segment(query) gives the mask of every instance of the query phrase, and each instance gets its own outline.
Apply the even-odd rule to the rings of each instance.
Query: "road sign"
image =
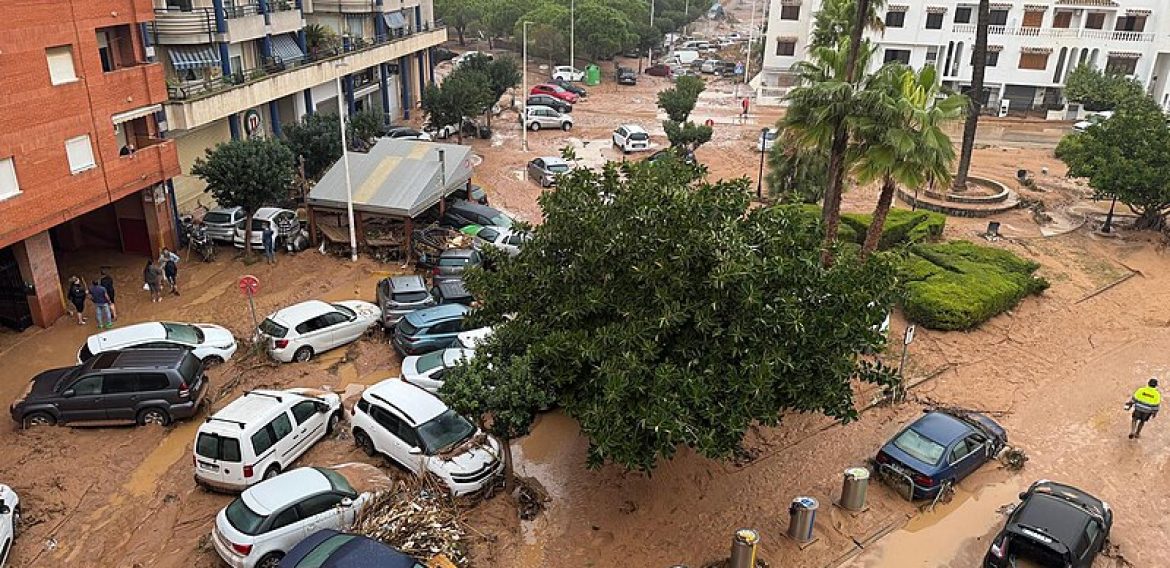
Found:
[[[906,328],[904,338],[904,345],[908,345],[912,343],[914,336],[916,327],[915,325],[911,325]]]
[[[245,275],[240,277],[238,285],[242,293],[249,296],[256,294],[260,283],[257,277],[250,275]]]

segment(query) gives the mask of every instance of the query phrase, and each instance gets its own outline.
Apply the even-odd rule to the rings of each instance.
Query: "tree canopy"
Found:
[[[689,121],[682,123],[667,120],[662,122],[665,133],[672,146],[683,150],[688,153],[692,153],[700,146],[710,141],[713,134],[713,128],[705,125],[697,125]]]
[[[251,232],[252,215],[258,208],[285,200],[294,180],[294,155],[284,142],[273,138],[249,138],[221,143],[205,151],[205,156],[196,158],[190,174],[197,176],[207,184],[206,190],[221,206],[241,206],[247,213],[245,230]],[[245,255],[251,255],[251,247],[245,247]]]
[[[750,208],[747,179],[709,183],[697,179],[698,170],[669,160],[659,165],[609,163],[602,171],[574,170],[539,198],[545,222],[533,229],[533,238],[515,258],[498,257],[496,271],[470,271],[466,284],[484,303],[471,314],[471,325],[497,325],[495,334],[479,349],[472,364],[451,369],[441,392],[450,405],[509,437],[526,432],[538,409],[556,404],[578,421],[589,441],[588,464],[612,463],[647,472],[685,445],[710,458],[725,458],[740,448],[745,431],[754,423],[776,424],[784,411],[820,412],[845,421],[856,417],[851,380],[890,381],[889,372],[856,355],[884,343],[877,329],[893,299],[894,272],[888,258],[880,254],[864,262],[836,246],[837,263],[825,269],[819,261],[821,245],[816,219],[790,207]]]
[[[767,157],[767,170],[766,181],[769,194],[780,203],[817,203],[823,198],[828,182],[828,152],[822,148],[804,146],[795,142],[789,133],[781,128],[775,139]]]
[[[485,113],[497,99],[493,95],[490,80],[482,71],[469,69],[459,69],[449,74],[440,85],[429,84],[423,92],[421,100],[422,109],[427,113],[427,120],[430,126],[437,129],[452,125],[461,126],[464,117],[473,117]],[[461,143],[462,141],[462,128],[456,128]]]
[[[810,38],[810,47],[830,47],[835,45],[843,38],[847,38],[855,26],[857,9],[857,0],[827,0],[814,15],[813,27]],[[870,0],[867,11],[866,28],[873,31],[883,31],[885,27],[880,15],[880,10],[885,4],[885,0]]]
[[[1117,73],[1112,73],[1100,70],[1086,64],[1081,64],[1072,70],[1067,78],[1064,94],[1068,100],[1080,103],[1085,110],[1094,112],[1114,109],[1124,101],[1134,98],[1143,98],[1145,94],[1140,82]]]
[[[658,106],[666,112],[670,121],[681,123],[685,123],[696,105],[699,96],[705,88],[705,81],[701,78],[693,76],[683,76],[678,78],[673,87],[658,92]]]
[[[465,45],[465,34],[469,26],[481,19],[488,3],[483,0],[434,0],[434,11],[437,17],[441,19],[449,26],[455,28],[460,46]]]
[[[333,113],[318,113],[304,116],[299,122],[283,126],[284,139],[294,156],[303,156],[305,161],[305,178],[317,180],[341,157],[341,146],[338,115]],[[373,111],[363,111],[347,117],[347,141],[351,150],[365,149],[381,134],[382,120],[380,113]]]

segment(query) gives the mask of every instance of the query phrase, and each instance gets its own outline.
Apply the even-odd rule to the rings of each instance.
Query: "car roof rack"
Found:
[[[417,424],[417,422],[407,413],[398,406],[392,403],[385,398],[377,394],[371,393],[371,397],[383,403],[392,408],[399,413],[413,424]]]
[[[214,416],[210,416],[206,418],[205,422],[210,422],[214,420],[228,423],[237,424],[241,430],[246,429],[246,423],[244,422],[221,418]]]
[[[281,396],[275,394],[263,392],[252,390],[248,390],[244,392],[244,396],[251,395],[263,396],[275,399],[278,403],[283,401]]]

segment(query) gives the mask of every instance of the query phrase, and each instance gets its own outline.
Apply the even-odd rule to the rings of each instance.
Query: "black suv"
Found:
[[[471,201],[483,205],[488,205],[488,197],[485,191],[480,185],[470,184],[467,186],[461,186],[448,195],[448,203],[458,200]]]
[[[455,280],[444,280],[435,285],[432,294],[438,305],[456,303],[471,306],[474,301],[473,295],[467,289],[462,279]]]
[[[1107,542],[1113,519],[1113,514],[1108,504],[1074,487],[1045,480],[1034,483],[1027,491],[1020,494],[1021,503],[1010,514],[1004,528],[993,540],[984,562],[985,568],[1006,568],[1017,565],[1018,560],[1029,560],[1038,566],[1065,568],[1090,568]]]
[[[201,361],[187,349],[138,349],[104,352],[78,366],[47,370],[34,377],[23,395],[10,406],[11,417],[24,427],[90,421],[118,421],[135,422],[140,425],[150,424],[167,425],[174,419],[191,417],[196,413],[208,386]]]
[[[494,208],[468,201],[455,201],[446,207],[446,211],[439,220],[440,225],[457,229],[472,225],[511,227],[513,220],[507,215]]]
[[[616,78],[617,84],[628,85],[636,85],[637,81],[637,73],[632,69],[624,67],[619,67],[617,71]]]

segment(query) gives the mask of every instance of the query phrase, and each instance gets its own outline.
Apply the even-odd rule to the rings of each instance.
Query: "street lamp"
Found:
[[[575,69],[575,0],[571,0],[570,11],[570,55],[569,66]]]
[[[342,157],[347,197],[347,211],[351,252],[351,261],[357,261],[358,257],[355,221],[352,192],[352,184],[348,156],[348,151],[346,137],[346,125],[347,111],[342,88],[341,76],[339,72],[335,79],[337,91],[337,99],[339,110],[339,125],[342,149]],[[349,64],[339,61],[334,64],[336,70]]]
[[[765,127],[760,130],[760,158],[758,175],[757,180],[757,199],[762,201],[762,182],[765,156],[767,152],[767,135],[770,129]]]
[[[650,0],[649,4],[650,4],[649,22],[650,28],[654,29],[653,28],[654,24],[654,9],[655,7],[654,0]],[[647,61],[647,65],[653,65],[652,55],[653,49],[652,44],[648,49]],[[651,34],[654,38],[657,35],[651,30]]]
[[[754,38],[756,26],[755,22],[756,14],[757,1],[753,0],[749,31],[749,36],[747,44],[747,55],[744,70],[744,75],[743,82],[748,83],[750,76],[750,66],[752,59],[752,47],[754,42]],[[738,97],[738,83],[736,83],[735,92],[735,96]]]
[[[522,23],[523,31],[523,47],[522,51],[523,55],[523,86],[521,112],[522,142],[523,151],[527,152],[529,149],[527,139],[527,134],[526,113],[527,105],[526,101],[528,94],[528,87],[527,74],[528,70],[527,61],[528,43],[527,39],[528,31],[528,27],[532,22],[526,21]]]

